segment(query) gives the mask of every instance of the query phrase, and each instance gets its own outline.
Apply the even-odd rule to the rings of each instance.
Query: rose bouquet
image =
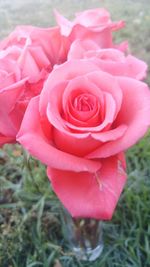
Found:
[[[30,154],[47,166],[47,173],[53,189],[60,200],[73,218],[86,218],[90,226],[90,219],[103,220],[110,220],[113,214],[119,198],[127,179],[125,157],[124,152],[138,141],[146,132],[150,124],[150,92],[147,84],[140,80],[146,78],[147,64],[128,53],[128,43],[114,44],[112,36],[114,31],[120,30],[125,25],[123,21],[112,22],[109,13],[104,9],[95,9],[78,13],[73,21],[68,20],[55,11],[56,19],[58,26],[49,28],[38,28],[31,26],[19,26],[4,40],[0,44],[0,144],[19,142]],[[76,228],[80,226],[79,221],[76,220]],[[87,231],[91,233],[88,226]]]

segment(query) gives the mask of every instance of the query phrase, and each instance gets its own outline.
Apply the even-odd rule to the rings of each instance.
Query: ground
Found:
[[[24,153],[18,145],[14,146],[5,146],[3,150],[0,150],[0,267],[55,267],[88,267],[92,265],[92,267],[150,267],[150,156],[150,133],[135,146],[127,152],[128,174],[128,182],[118,204],[117,209],[112,220],[103,224],[104,251],[100,259],[91,264],[78,261],[71,253],[68,249],[61,230],[60,207],[59,203],[51,188],[45,173],[45,167],[38,162],[32,159],[28,162]],[[126,27],[121,33],[117,33],[116,41],[129,40],[130,45],[130,49],[135,55],[144,60],[150,65],[150,2],[147,0],[118,0],[114,1],[110,0],[79,0],[43,0],[28,0],[24,1],[18,0],[0,0],[0,34],[1,38],[5,37],[8,33],[12,31],[16,25],[23,24],[30,24],[40,26],[47,26],[54,25],[54,18],[52,14],[52,9],[56,8],[63,14],[72,19],[74,13],[87,8],[104,7],[108,8],[114,20],[122,19],[126,21]],[[150,78],[146,79],[149,83]]]

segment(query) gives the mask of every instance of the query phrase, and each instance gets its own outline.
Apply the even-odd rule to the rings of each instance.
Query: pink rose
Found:
[[[102,71],[97,64],[90,60],[86,59],[82,60],[71,60],[53,69],[46,82],[40,96],[36,97],[31,100],[24,117],[22,125],[18,135],[18,140],[30,153],[48,166],[47,172],[52,184],[54,190],[64,205],[74,217],[90,217],[100,219],[111,219],[113,213],[126,180],[125,163],[123,152],[138,141],[145,133],[150,123],[150,93],[146,84],[128,77],[120,77],[114,76]]]
[[[73,59],[80,59],[84,58],[86,59],[90,58],[94,60],[102,70],[108,72],[113,75],[122,76],[128,76],[139,80],[145,78],[147,69],[147,64],[143,61],[131,55],[129,55],[125,56],[125,54],[117,49],[111,48],[103,49],[99,49],[97,45],[91,40],[82,40],[82,41],[78,39],[78,40],[74,41],[71,46],[68,55],[68,60]]]
[[[95,42],[99,47],[100,48],[105,48],[114,47],[114,45],[112,39],[112,32],[120,29],[124,27],[124,22],[122,21],[116,22],[112,22],[108,11],[104,9],[96,8],[98,9],[93,9],[84,11],[80,13],[77,13],[75,19],[72,21],[67,20],[66,18],[61,15],[56,11],[55,10],[55,15],[57,23],[60,27],[62,35],[68,37],[68,41],[69,39],[71,44],[75,39],[85,40],[91,40]],[[119,49],[124,50],[127,48],[127,42],[125,42],[118,46]]]
[[[18,131],[27,106],[31,98],[39,94],[43,88],[43,84],[54,65],[61,63],[66,59],[65,45],[65,39],[60,34],[58,27],[45,29],[28,26],[18,26],[15,31],[10,34],[5,40],[0,43],[0,63],[2,66],[0,78],[0,101],[3,101],[0,110],[0,122],[1,120],[0,129],[0,145],[8,142],[8,140],[15,143],[17,131]],[[7,116],[8,121],[7,122],[5,116]],[[22,87],[18,87],[18,82],[19,84]]]
[[[5,40],[0,43],[0,58],[9,58],[15,61],[19,66],[21,70],[22,77],[28,77],[29,82],[34,82],[39,80],[52,70],[53,66],[56,64],[62,63],[66,60],[65,39],[60,34],[59,27],[49,28],[41,28],[30,26],[18,26]]]

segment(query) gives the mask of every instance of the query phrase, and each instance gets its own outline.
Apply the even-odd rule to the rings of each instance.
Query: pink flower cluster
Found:
[[[146,132],[150,124],[150,92],[148,86],[141,80],[146,76],[147,64],[127,52],[127,43],[113,44],[112,33],[124,27],[124,21],[114,22],[113,23],[107,10],[103,9],[94,9],[78,13],[73,21],[68,20],[55,11],[56,18],[58,26],[50,28],[39,28],[31,26],[19,26],[4,40],[0,44],[0,145],[18,142],[34,156],[47,166],[47,173],[53,188],[62,203],[74,217],[89,217],[106,220],[111,218],[127,178],[124,151],[136,143]]]

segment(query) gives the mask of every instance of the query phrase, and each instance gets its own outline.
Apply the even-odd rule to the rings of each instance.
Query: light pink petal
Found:
[[[62,96],[67,85],[68,84],[67,81],[65,82],[60,83],[52,89],[54,89],[54,91],[49,98],[49,101],[47,106],[46,113],[48,119],[51,125],[53,125],[56,129],[62,133],[63,133],[68,136],[76,137],[78,139],[82,139],[87,137],[91,134],[89,133],[81,133],[73,132],[67,127],[66,122],[62,117],[61,115],[62,111]],[[43,116],[42,117],[43,119]]]
[[[83,135],[82,138],[79,138],[78,134],[75,134],[73,135],[59,131],[56,129],[54,129],[53,132],[53,136],[56,147],[62,151],[66,152],[70,154],[75,155],[80,157],[84,157],[84,156],[98,148],[100,146],[100,142],[91,138],[90,134],[86,136],[87,135]]]
[[[41,47],[50,61],[52,65],[64,62],[66,60],[67,56],[68,45],[68,41],[60,34],[60,30],[59,27],[43,28],[35,27],[28,25],[24,25],[22,26],[18,26],[4,41],[0,43],[0,49],[6,49],[10,46],[12,46],[16,45],[22,49],[23,49],[28,46],[36,47],[39,46]]]
[[[62,43],[62,39],[59,31],[59,27],[47,28],[43,28],[28,26],[20,26],[16,28],[16,33],[19,39],[19,33],[17,33],[18,32],[20,32],[20,36],[24,36],[24,38],[26,41],[26,45],[38,46],[42,47],[43,50],[49,59],[52,64],[58,63],[58,62],[60,59],[60,52]],[[61,56],[64,57],[64,55]],[[30,39],[30,43],[29,41]]]
[[[33,31],[34,27],[30,26],[17,26],[14,31],[10,33],[10,35],[3,40],[0,44],[0,49],[3,50],[8,48],[6,47],[12,46],[17,44],[18,47],[22,47],[26,42],[26,37],[27,39],[32,31]]]
[[[20,130],[17,136],[17,141],[21,143],[29,152],[43,163],[53,168],[56,168],[61,170],[71,170],[76,172],[83,171],[87,171],[92,172],[98,170],[100,167],[100,163],[95,161],[87,160],[83,158],[77,157],[67,153],[61,151],[54,146],[52,140],[48,140],[42,129],[42,124],[40,124],[41,120],[39,112],[39,97],[34,97],[36,98],[32,98],[29,104],[24,117]]]
[[[110,17],[110,16],[109,12],[105,9],[101,8],[95,8],[97,9],[92,9],[86,10],[82,12],[76,13],[76,17],[74,23],[78,23],[86,27],[91,27],[104,26],[111,22]]]
[[[68,54],[68,59],[79,59],[83,58],[88,59],[93,59],[93,62],[97,64],[101,70],[102,70],[116,76],[127,76],[135,78],[139,80],[144,78],[146,75],[147,67],[146,63],[131,55],[129,55],[125,57],[124,53],[123,53],[117,49],[111,48],[104,49],[100,49],[95,47],[96,44],[92,41],[88,40],[77,40],[72,43],[72,44]]]
[[[98,50],[99,48],[99,47],[94,41],[87,39],[89,40],[82,40],[78,39],[74,41],[71,45],[70,49],[68,53],[68,60],[73,59],[79,59],[84,58],[84,55],[86,51],[94,50]]]
[[[100,49],[88,51],[88,49],[85,54],[88,57],[94,57],[106,62],[118,62],[123,61],[124,63],[125,58],[124,53],[123,53],[120,51],[116,49],[110,48],[106,48],[108,49]]]
[[[123,52],[129,51],[128,50],[129,46],[128,41],[123,41],[122,43],[115,45],[113,45],[114,48],[119,50]]]
[[[118,139],[118,138],[122,137],[127,129],[127,126],[125,125],[121,125],[116,128],[111,130],[105,131],[98,133],[92,133],[91,136],[96,140],[98,140],[102,142],[106,142]]]
[[[72,22],[68,20],[62,16],[57,12],[55,12],[57,22],[61,30],[61,34],[67,37],[71,43],[77,39],[84,40],[93,40],[100,48],[104,48],[113,47],[112,36],[112,31],[115,31],[120,29],[125,26],[123,21],[116,22],[112,22],[110,18],[110,15],[107,10],[103,9],[92,9],[90,10],[86,10],[83,12],[76,14],[76,17]]]
[[[95,132],[100,131],[109,125],[113,122],[118,111],[120,107],[122,99],[122,94],[120,89],[116,81],[113,77],[106,73],[100,71],[96,72],[92,72],[87,76],[89,80],[89,85],[91,82],[95,85],[92,87],[95,93],[98,97],[98,90],[104,92],[105,98],[105,114],[103,111],[104,120],[99,126],[95,127],[79,127],[68,122],[65,122],[60,115],[60,111],[57,108],[58,104],[56,104],[58,100],[57,97],[62,89],[63,87],[63,92],[65,92],[65,84],[58,84],[57,88],[54,87],[56,84],[57,79],[62,79],[66,81],[67,80],[67,73],[69,77],[71,66],[75,63],[74,69],[72,69],[72,73],[75,75],[77,65],[76,65],[78,61],[71,61],[64,64],[56,69],[50,74],[48,79],[44,86],[44,88],[42,91],[40,101],[40,110],[42,115],[44,115],[45,109],[49,119],[54,126],[59,130],[63,131],[64,126],[60,129],[60,125],[65,123],[65,125],[71,129],[76,130],[79,132],[88,132],[90,131]],[[82,81],[87,87],[87,78],[78,77],[71,82],[71,89],[74,84],[82,86]],[[79,61],[82,67],[80,76],[85,71],[87,66],[89,71],[92,66],[88,60],[86,65],[86,61]],[[65,75],[61,70],[65,70]],[[47,105],[50,106],[47,111]],[[68,66],[67,64],[70,68],[64,68]],[[55,94],[54,95],[53,90],[55,90]],[[60,99],[63,96],[62,93]],[[66,94],[68,91],[66,89]],[[67,99],[67,95],[66,96],[65,99]],[[47,104],[49,100],[49,105]],[[58,93],[56,91],[58,89]],[[58,124],[59,119],[59,126]],[[51,85],[54,84],[54,86]],[[113,93],[113,95],[110,94]],[[89,87],[88,90],[89,92]]]
[[[25,99],[23,100],[22,101],[18,100],[9,114],[10,121],[11,121],[14,126],[16,130],[16,132],[18,132],[20,128],[21,123],[25,113],[27,106],[29,102],[30,101],[26,101]]]
[[[99,70],[99,72],[97,71],[87,74],[88,79],[97,85],[97,87],[101,88],[102,91],[106,92],[111,94],[116,104],[116,117],[120,109],[122,102],[122,91],[117,80],[117,78],[105,72]]]
[[[85,60],[70,60],[72,61],[68,61],[61,65],[53,69],[44,85],[44,87],[41,93],[40,102],[40,111],[41,115],[45,115],[48,103],[49,95],[51,95],[51,91],[57,84],[71,80],[76,77],[79,76],[85,75],[89,72],[91,72],[99,69],[95,64],[89,61]]]
[[[87,28],[81,25],[77,24],[73,27],[72,31],[70,35],[70,39],[72,42],[77,39],[84,40],[93,40],[99,47],[100,48],[109,48],[113,46],[112,37],[112,32],[110,28],[110,27],[105,26],[99,29],[100,28]]]
[[[146,84],[136,80],[129,78],[118,78],[118,81],[122,90],[123,96],[123,100],[120,112],[115,122],[115,127],[120,126],[118,125],[125,124],[127,127],[127,129],[122,137],[114,141],[106,143],[98,149],[88,155],[87,158],[95,158],[108,157],[117,153],[123,151],[127,149],[133,145],[145,134],[147,130],[150,125],[150,92]]]
[[[128,68],[128,72],[129,76],[134,78],[140,80],[146,77],[146,72],[148,67],[146,63],[143,61],[138,59],[138,58],[131,56],[133,55],[128,55],[126,59],[127,60]]]
[[[13,46],[7,46],[9,47],[4,50],[0,50],[0,59],[6,58],[9,59],[14,60],[16,62],[18,59],[22,51],[22,49],[16,45],[11,45]]]
[[[48,103],[46,111],[46,114],[49,121],[55,128],[61,131],[68,130],[68,129],[65,124],[65,122],[61,115],[63,111],[62,106],[62,99],[64,91],[68,83],[67,80],[66,82],[62,82],[58,84],[58,85],[53,88],[54,90],[52,91],[50,97],[49,95]]]
[[[14,107],[16,103],[24,92],[25,88],[25,84],[26,80],[24,79],[6,88],[0,92],[0,133],[1,133],[7,137],[8,136],[16,138],[17,130],[18,130],[13,123],[11,119],[10,114]]]
[[[71,22],[64,17],[55,9],[54,12],[55,17],[56,21],[60,28],[61,29],[61,33],[63,36],[67,36],[67,38],[70,34],[72,29],[72,25],[73,26]]]
[[[53,169],[49,168],[47,172],[53,188],[55,192],[65,207],[66,207],[73,217],[88,218],[92,218],[104,220],[109,220],[111,219],[120,196],[126,181],[126,175],[124,167],[124,160],[116,156],[101,160],[102,166],[98,172],[94,173],[83,172],[79,173],[63,171]]]
[[[147,66],[146,63],[131,55],[128,55],[126,58],[122,52],[116,49],[98,49],[100,50],[92,51],[88,51],[84,53],[84,58],[93,58],[93,61],[99,66],[101,70],[108,72],[113,75],[118,76],[126,76],[134,78],[139,80],[144,78],[146,75]]]
[[[124,23],[123,21],[115,22],[111,22],[110,16],[109,12],[105,9],[101,8],[96,8],[98,9],[92,9],[86,10],[82,12],[76,14],[76,17],[72,22],[68,20],[61,15],[55,10],[55,15],[57,23],[60,26],[62,35],[69,36],[74,26],[79,25],[83,26],[86,28],[84,29],[89,29],[92,31],[100,31],[106,28],[110,28],[110,29],[115,31],[120,29],[120,28],[124,27]]]
[[[31,82],[35,82],[39,80],[40,78],[40,73],[42,69],[46,69],[45,70],[49,67],[49,71],[51,67],[51,66],[50,62],[44,52],[41,47],[27,47],[22,53],[18,60],[18,62],[22,71],[22,77],[29,77],[29,81]]]
[[[101,124],[102,118],[101,114],[105,113],[104,112],[104,106],[103,93],[102,93],[100,88],[99,88],[93,83],[88,80],[86,76],[80,76],[71,80],[66,87],[64,91],[64,93],[62,97],[62,101],[64,116],[66,120],[74,125],[75,125],[79,126],[79,130],[80,130],[80,126],[82,127],[88,127],[95,126]],[[80,112],[75,109],[72,104],[73,99],[74,99],[80,96],[82,94],[87,94],[97,102],[93,108],[95,110],[91,110],[90,112]]]
[[[4,89],[5,88],[9,87],[10,86],[14,83],[16,83],[16,80],[15,73],[11,73],[9,74],[6,72],[1,70],[0,73],[0,91]]]
[[[104,101],[105,105],[104,118],[102,122],[98,126],[96,125],[95,127],[91,127],[85,126],[87,127],[80,126],[80,127],[75,125],[71,123],[66,121],[65,124],[70,129],[78,131],[79,133],[81,132],[85,133],[92,132],[98,132],[110,127],[110,126],[113,122],[115,118],[116,112],[116,104],[112,96],[108,93],[104,93]],[[111,110],[110,108],[111,106]]]
[[[117,22],[113,22],[112,21],[111,26],[112,31],[117,31],[125,27],[125,21],[122,20]]]
[[[23,77],[29,77],[29,81],[30,79],[31,81],[35,78],[33,77],[38,77],[40,73],[40,70],[38,66],[29,49],[25,49],[23,53],[19,59],[19,64],[22,70],[22,73]]]
[[[45,29],[45,28],[42,29],[38,28],[38,32],[35,27],[35,29],[33,39],[35,45],[39,45],[39,37],[40,39],[40,47],[41,45],[43,49],[50,61],[53,67],[54,64],[59,64],[65,61],[67,57],[67,40],[60,34],[60,30],[59,27],[52,27],[54,28],[49,28]]]
[[[17,63],[13,61],[8,58],[3,58],[1,59],[0,60],[0,90],[10,86],[15,83],[19,81],[21,78],[21,72]]]
[[[102,102],[102,106],[103,104],[103,93],[101,92],[101,88],[96,86],[95,84],[88,79],[86,75],[81,76],[81,75],[79,76],[74,78],[68,82],[68,84],[65,89],[64,92],[62,99],[63,109],[65,110],[69,97],[73,92],[75,94],[73,95],[78,95],[82,93],[88,93],[92,95],[96,96],[99,101]]]

